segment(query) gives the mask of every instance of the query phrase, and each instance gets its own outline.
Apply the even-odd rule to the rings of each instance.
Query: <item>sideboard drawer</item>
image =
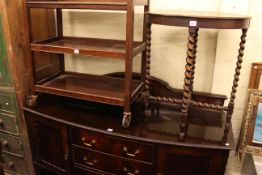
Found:
[[[0,111],[4,112],[8,112],[15,113],[15,107],[14,103],[15,105],[13,98],[14,98],[13,95],[7,92],[0,92]]]
[[[21,155],[22,157],[23,153],[22,148],[22,144],[20,138],[21,137],[13,136],[8,134],[2,133],[0,133],[0,140],[2,144],[3,151],[8,152],[15,153],[13,154]]]
[[[73,144],[85,147],[94,150],[114,155],[119,156],[130,159],[138,160],[151,163],[153,162],[154,149],[153,145],[140,142],[135,142],[127,140],[119,139],[115,137],[106,136],[102,134],[95,133],[95,132],[79,130],[72,130],[72,140]]]
[[[17,125],[16,118],[13,116],[8,114],[0,113],[0,131],[13,134],[19,134],[18,128]]]
[[[5,162],[4,167],[4,171],[8,172],[12,174],[26,175],[27,174],[26,169],[25,163],[23,158],[11,155],[7,153],[3,153],[3,157]]]
[[[112,156],[87,149],[75,146],[74,145],[73,150],[74,161],[75,165],[85,166],[83,167],[91,168],[102,171],[114,174],[131,174],[148,175],[152,174],[152,164],[146,163],[142,163],[137,161],[133,161],[121,158],[114,156]]]

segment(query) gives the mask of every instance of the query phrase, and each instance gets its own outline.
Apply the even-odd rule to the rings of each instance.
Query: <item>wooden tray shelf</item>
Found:
[[[61,53],[76,54],[90,56],[107,57],[112,58],[125,59],[125,54],[126,56],[125,49],[125,41],[114,40],[104,39],[86,38],[72,37],[57,37],[51,39],[35,42],[31,44],[31,50],[36,51],[40,51],[54,53]],[[134,56],[136,55],[145,49],[145,43],[139,42],[134,42],[133,55]]]
[[[35,91],[43,93],[47,93],[59,95],[68,97],[72,97],[80,99],[87,100],[120,106],[124,106],[124,79],[120,78],[111,77],[98,75],[92,75],[76,73],[66,72],[59,75],[47,81],[39,81],[35,86]],[[134,99],[138,93],[143,89],[143,83],[137,80],[132,80],[132,89],[131,98]]]
[[[54,8],[73,9],[85,9],[104,10],[127,10],[127,7],[129,3],[127,1],[129,0],[55,0],[57,1],[51,0],[27,0],[26,5],[27,3],[27,7],[32,8]],[[148,5],[148,0],[134,0],[133,3],[134,6],[139,5]]]

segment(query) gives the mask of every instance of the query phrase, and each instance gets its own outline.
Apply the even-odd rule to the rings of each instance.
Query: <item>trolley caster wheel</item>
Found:
[[[128,128],[131,122],[131,113],[124,113],[124,115],[122,121],[122,127],[124,128]]]
[[[35,107],[37,104],[38,95],[31,95],[27,97],[26,101],[27,105],[31,107]]]

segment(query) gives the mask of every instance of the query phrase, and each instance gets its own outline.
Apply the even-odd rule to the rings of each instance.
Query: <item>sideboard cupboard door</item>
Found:
[[[67,127],[63,124],[52,121],[38,117],[33,114],[29,113],[26,114],[27,118],[28,128],[30,136],[30,140],[32,149],[35,156],[34,159],[36,164],[45,167],[58,174],[70,174],[69,159],[69,149],[67,135]]]
[[[158,154],[158,166],[157,175],[190,175],[194,174],[205,175],[224,175],[224,173],[227,162],[228,155],[229,151],[227,150],[222,151],[220,150],[201,149],[189,147],[182,147],[160,146]]]

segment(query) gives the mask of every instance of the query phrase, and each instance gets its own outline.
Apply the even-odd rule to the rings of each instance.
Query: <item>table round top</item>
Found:
[[[249,19],[252,17],[250,16],[249,16],[238,14],[229,13],[217,12],[202,11],[198,11],[174,10],[155,10],[148,13],[157,15],[172,16],[180,17],[197,18],[207,18],[214,19],[212,18],[219,19]]]
[[[251,17],[249,16],[234,14],[218,12],[196,11],[192,11],[170,10],[154,10],[156,11],[151,11],[148,13],[150,18],[151,22],[157,24],[169,25],[178,26],[189,27],[191,26],[199,28],[206,28],[227,29],[238,29],[248,28],[249,26]]]

